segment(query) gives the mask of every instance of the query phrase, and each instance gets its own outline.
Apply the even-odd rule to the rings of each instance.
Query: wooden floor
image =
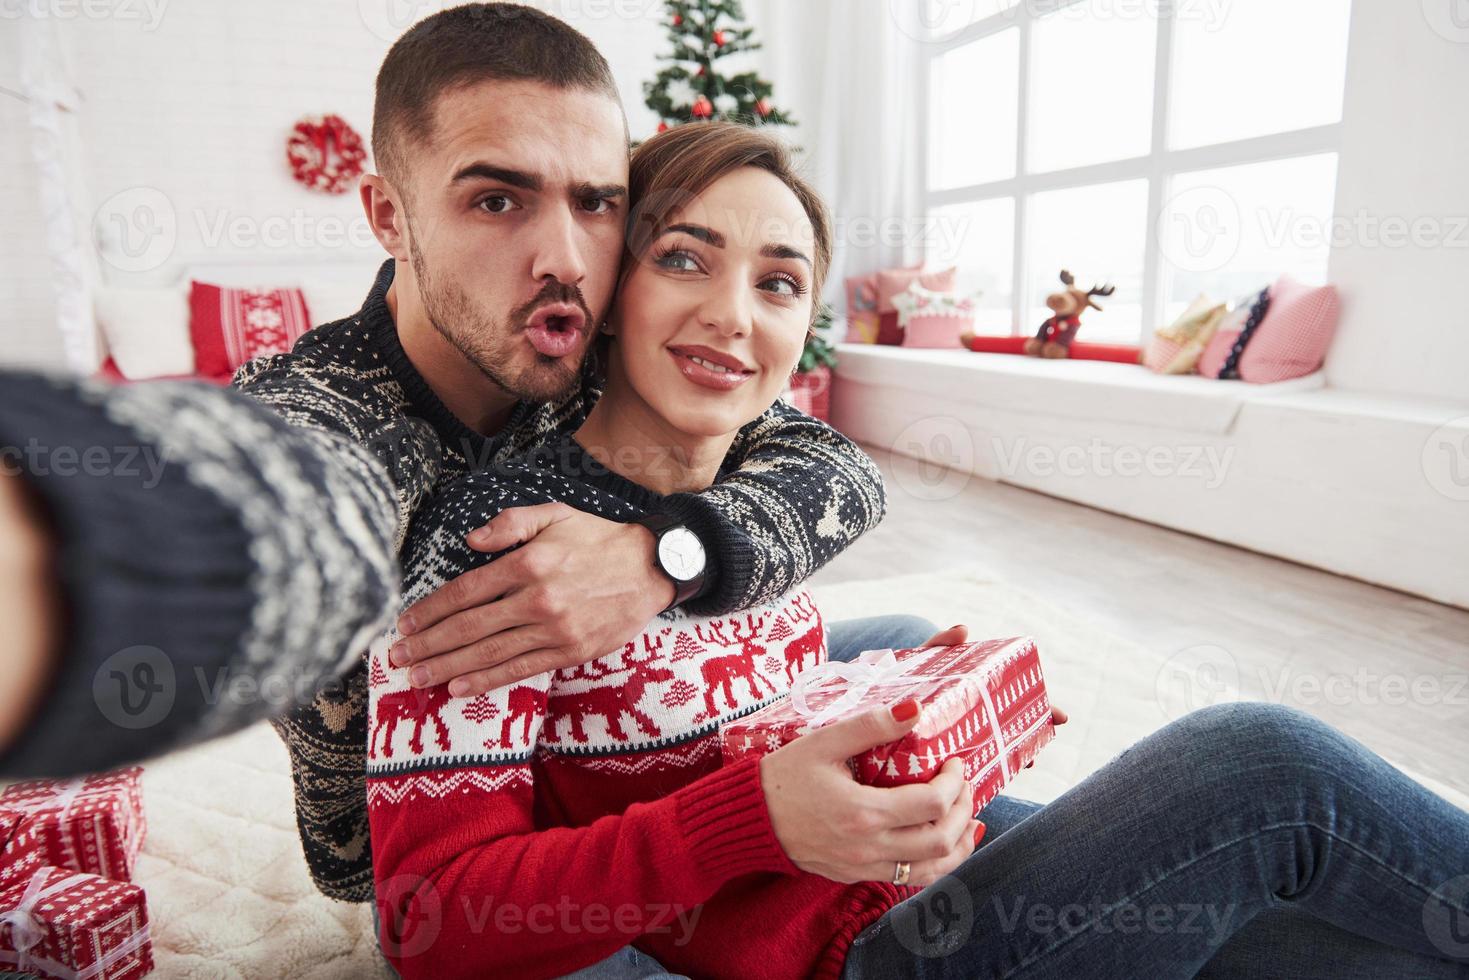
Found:
[[[940,480],[917,462],[872,449],[887,478],[890,511],[884,523],[813,578],[815,583],[830,584],[979,564],[1001,574],[1010,585],[1037,594],[1097,626],[1168,656],[1202,646],[1222,648],[1237,667],[1241,696],[1292,704],[1330,722],[1400,764],[1469,792],[1469,612],[994,482],[952,474],[954,495],[939,500],[923,499]]]

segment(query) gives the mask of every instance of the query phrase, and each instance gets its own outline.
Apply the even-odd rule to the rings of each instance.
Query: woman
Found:
[[[1469,819],[1345,737],[1293,711],[1249,704],[1198,712],[1143,741],[1045,809],[1003,798],[987,809],[1006,829],[986,842],[954,759],[928,784],[882,790],[855,785],[844,760],[913,727],[919,707],[911,701],[830,725],[760,759],[720,767],[718,725],[772,702],[825,653],[820,614],[804,592],[764,606],[714,620],[665,613],[622,651],[470,700],[453,701],[442,688],[415,690],[389,660],[390,636],[373,649],[368,797],[384,951],[403,976],[557,976],[599,961],[630,941],[675,972],[717,977],[1066,976],[1182,976],[1243,964],[1263,943],[1276,968],[1293,943],[1347,939],[1389,972],[1456,975],[1424,922],[1433,887],[1469,869]],[[501,508],[555,499],[626,521],[665,495],[712,484],[731,438],[769,405],[798,361],[832,249],[827,212],[772,138],[729,124],[680,127],[643,144],[632,160],[629,263],[605,334],[605,391],[583,427],[541,453],[454,484],[419,514],[407,545],[409,601],[489,557],[470,552],[463,536]],[[813,499],[787,533],[814,534],[841,517],[841,501]],[[1116,921],[1128,908],[1142,915],[1135,929]],[[1176,910],[1166,928],[1157,909]]]

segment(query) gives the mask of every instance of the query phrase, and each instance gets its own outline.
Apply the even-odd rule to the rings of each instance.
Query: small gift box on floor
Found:
[[[153,970],[153,961],[144,891],[137,886],[56,867],[41,867],[22,879],[8,881],[0,892],[0,963],[21,972],[47,977],[98,980],[132,980]]]
[[[141,767],[132,767],[70,780],[34,780],[13,784],[0,794],[0,814],[21,818],[17,832],[33,832],[37,837],[44,864],[121,881],[130,881],[146,829],[141,792]]]
[[[965,776],[974,788],[976,813],[993,799],[1055,734],[1049,699],[1035,642],[1028,638],[1011,638],[940,647],[869,651],[850,664],[829,661],[798,675],[789,697],[721,727],[721,744],[725,764],[753,755],[763,755],[818,727],[846,717],[914,697],[922,707],[918,724],[900,740],[868,751],[851,759],[857,780],[872,786],[893,786],[930,780],[950,757],[959,756],[965,760]]]

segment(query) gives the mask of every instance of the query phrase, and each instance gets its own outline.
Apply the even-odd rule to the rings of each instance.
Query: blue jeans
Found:
[[[906,615],[892,615],[837,621],[828,624],[828,657],[833,660],[850,661],[868,649],[899,649],[921,645],[939,630],[922,617]],[[610,957],[567,976],[564,980],[675,980],[675,975],[669,974],[651,957],[629,946]]]
[[[980,814],[989,829],[979,849],[954,873],[892,909],[857,937],[846,959],[844,980],[902,977],[1191,978],[1469,978],[1469,815],[1412,781],[1356,741],[1297,710],[1263,703],[1221,704],[1192,713],[1137,743],[1048,806],[1001,797]]]

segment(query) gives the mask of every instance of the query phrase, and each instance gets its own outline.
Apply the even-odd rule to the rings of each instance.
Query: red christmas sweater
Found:
[[[632,942],[674,973],[721,978],[839,977],[852,938],[913,890],[880,883],[844,885],[796,869],[773,834],[755,760],[723,768],[716,736],[721,723],[758,709],[786,693],[795,674],[827,657],[823,620],[808,594],[796,591],[777,601],[725,617],[692,617],[678,610],[662,615],[626,647],[577,668],[560,670],[472,699],[452,699],[444,687],[415,691],[386,657],[393,634],[374,644],[370,657],[368,800],[383,951],[403,977],[554,977],[588,966]],[[652,504],[651,492],[600,468],[568,440],[531,465],[507,464],[447,486],[416,518],[406,551],[407,602],[491,557],[469,551],[463,535],[505,507],[556,499],[616,520],[629,520]]]

